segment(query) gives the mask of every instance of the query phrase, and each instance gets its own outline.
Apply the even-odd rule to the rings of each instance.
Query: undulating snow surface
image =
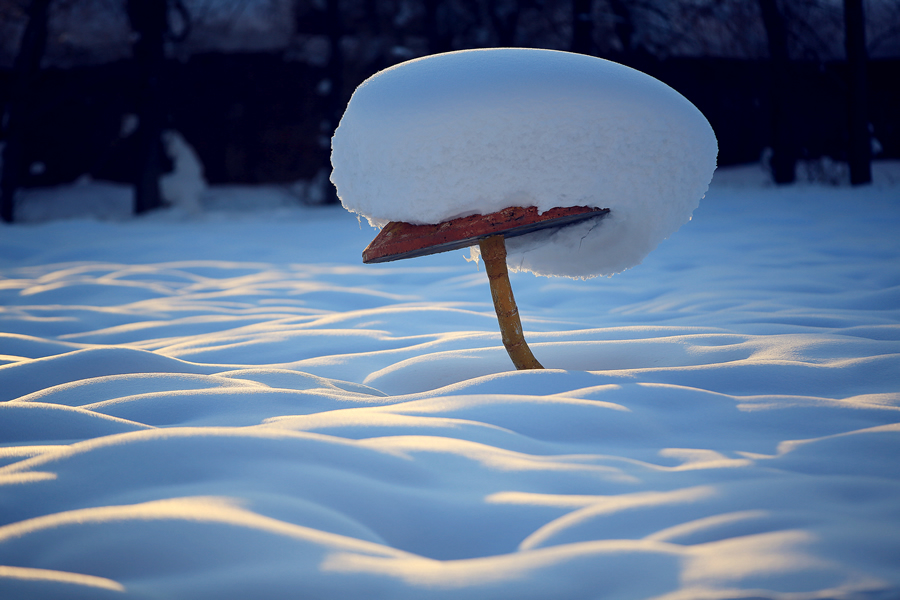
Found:
[[[614,277],[581,281],[512,275],[527,338],[546,371],[514,372],[500,342],[486,278],[460,251],[383,265],[362,266],[359,253],[375,234],[340,207],[152,216],[122,222],[70,221],[0,227],[0,510],[0,598],[585,599],[894,599],[900,595],[900,211],[898,187],[836,188],[801,186],[783,189],[726,185],[740,174],[720,169],[694,219],[637,267]]]
[[[613,274],[639,264],[650,251],[690,219],[709,183],[716,165],[717,147],[715,135],[703,115],[681,95],[658,80],[630,68],[595,57],[549,50],[497,48],[451,52],[404,62],[372,76],[355,91],[332,141],[333,180],[344,207],[382,225],[387,222],[436,223],[463,216],[491,213],[511,206],[535,206],[542,212],[555,207],[592,206],[611,209],[609,216],[557,230],[539,232],[509,240],[509,267],[539,274],[584,277]]]

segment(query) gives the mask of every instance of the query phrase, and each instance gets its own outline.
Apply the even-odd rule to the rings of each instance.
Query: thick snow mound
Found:
[[[541,232],[510,241],[510,267],[540,274],[585,277],[618,272],[635,265],[689,219],[707,189],[716,165],[717,145],[713,131],[701,113],[681,95],[658,80],[630,68],[595,57],[549,50],[503,48],[454,52],[425,57],[396,65],[369,78],[355,91],[332,141],[332,178],[344,207],[367,218],[374,226],[389,222],[436,223],[462,216],[491,213],[510,206],[536,206],[541,212],[556,207],[588,205],[612,209],[608,218],[551,232]]]

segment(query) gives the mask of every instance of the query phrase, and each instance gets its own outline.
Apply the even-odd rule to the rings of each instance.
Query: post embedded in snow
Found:
[[[509,279],[506,261],[507,254],[503,235],[495,235],[481,240],[479,245],[490,285],[491,293],[501,332],[501,339],[514,365],[519,370],[544,368],[534,356],[524,338],[521,322]]]
[[[533,207],[509,207],[493,213],[466,216],[435,224],[413,224],[405,222],[389,222],[363,252],[363,263],[377,263],[422,256],[478,245],[484,260],[504,346],[517,369],[542,369],[524,340],[521,324],[508,275],[505,238],[525,235],[542,229],[557,228],[593,219],[603,219],[610,211],[605,208],[582,206],[554,208],[541,213]]]
[[[355,90],[332,139],[332,177],[343,207],[384,228],[362,253],[365,264],[425,256],[480,244],[485,261],[504,345],[517,369],[542,369],[526,344],[506,269],[506,238],[517,237],[509,257],[521,270],[540,275],[584,278],[617,273],[640,263],[650,250],[688,221],[713,176],[718,148],[714,133],[702,113],[682,96],[658,80],[630,68],[583,54],[521,48],[496,48],[442,53],[405,62],[373,75]],[[618,147],[625,131],[629,148],[608,155],[596,152],[597,148]],[[646,147],[652,147],[661,163],[648,170]],[[600,223],[609,214],[615,217],[610,227]]]

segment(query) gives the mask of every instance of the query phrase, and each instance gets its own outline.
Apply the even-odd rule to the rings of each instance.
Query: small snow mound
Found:
[[[387,222],[436,223],[462,216],[491,213],[510,206],[536,206],[541,212],[556,207],[587,205],[612,209],[608,218],[509,240],[509,267],[539,274],[584,277],[616,273],[637,264],[664,239],[688,221],[706,191],[716,165],[717,139],[705,118],[690,102],[660,81],[625,66],[594,57],[550,50],[502,48],[450,52],[409,61],[379,72],[361,84],[354,93],[332,141],[332,177],[344,207],[379,227]]]
[[[174,168],[172,172],[160,177],[160,186],[163,197],[172,205],[183,209],[191,214],[199,213],[201,209],[201,197],[208,187],[204,175],[202,163],[194,150],[179,132],[170,130],[163,133],[163,139],[168,153],[174,164]]]

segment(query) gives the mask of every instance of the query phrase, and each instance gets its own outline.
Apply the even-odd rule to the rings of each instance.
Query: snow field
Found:
[[[266,214],[218,213],[182,218],[164,214],[122,222],[62,221],[0,229],[0,573],[0,598],[520,598],[723,599],[891,598],[900,593],[900,472],[896,460],[900,439],[900,251],[897,188],[732,187],[721,170],[694,219],[634,270],[589,282],[512,275],[527,338],[547,371],[513,372],[499,338],[485,274],[456,252],[385,265],[361,265],[360,252],[375,234],[340,208],[280,210]]]

